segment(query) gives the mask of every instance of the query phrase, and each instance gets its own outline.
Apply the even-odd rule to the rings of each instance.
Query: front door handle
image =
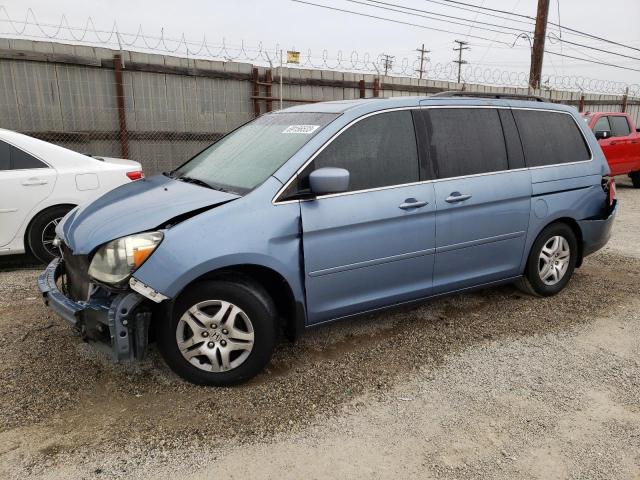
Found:
[[[467,200],[473,197],[469,194],[460,194],[462,193],[455,191],[457,192],[452,192],[445,200],[446,202],[451,203],[455,203]]]
[[[405,200],[405,202],[399,205],[399,209],[407,210],[415,208],[420,208],[425,206],[428,205],[428,201],[419,201],[414,198],[409,198]]]
[[[31,178],[30,179],[23,181],[22,184],[24,186],[33,186],[44,185],[48,183],[47,179]]]

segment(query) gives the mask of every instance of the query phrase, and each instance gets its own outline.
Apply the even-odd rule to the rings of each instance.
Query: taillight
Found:
[[[144,174],[142,170],[137,170],[139,171],[134,171],[126,172],[126,175],[130,180],[135,181],[144,178]]]
[[[607,194],[607,201],[609,206],[613,205],[616,199],[616,188],[615,179],[612,177],[603,177],[602,185],[603,189]]]

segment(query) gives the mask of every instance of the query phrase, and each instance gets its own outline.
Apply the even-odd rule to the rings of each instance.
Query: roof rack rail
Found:
[[[443,91],[430,96],[433,97],[469,97],[484,98],[507,99],[531,100],[541,102],[550,102],[551,100],[539,96],[509,93],[474,92],[460,91]]]

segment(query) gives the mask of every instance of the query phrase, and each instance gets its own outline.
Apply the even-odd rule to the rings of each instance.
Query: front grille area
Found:
[[[89,263],[88,255],[73,255],[73,253],[63,242],[62,249],[67,292],[73,301],[87,301],[89,296],[90,280],[88,275]]]

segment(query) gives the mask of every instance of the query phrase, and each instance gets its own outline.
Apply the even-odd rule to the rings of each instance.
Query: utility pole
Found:
[[[461,84],[461,68],[463,64],[467,64],[468,62],[462,59],[462,54],[464,50],[470,50],[470,47],[467,48],[468,42],[464,41],[456,40],[455,41],[459,46],[453,49],[454,51],[458,51],[458,60],[454,60],[453,62],[458,64],[458,73],[457,82]]]
[[[388,72],[392,67],[395,56],[392,56],[387,54],[383,54],[381,55],[382,59],[381,58],[384,68],[384,75],[386,76]]]
[[[425,46],[424,43],[423,43],[421,48],[416,49],[416,51],[420,53],[420,66],[419,70],[417,70],[419,73],[419,78],[421,79],[423,78],[423,74],[427,72],[425,70],[424,68],[424,64],[430,59],[424,55],[431,52],[430,50],[425,50]]]
[[[530,87],[534,89],[539,89],[540,87],[542,69],[547,25],[550,0],[538,0],[537,12],[533,46],[531,57],[530,75],[529,82]]]

